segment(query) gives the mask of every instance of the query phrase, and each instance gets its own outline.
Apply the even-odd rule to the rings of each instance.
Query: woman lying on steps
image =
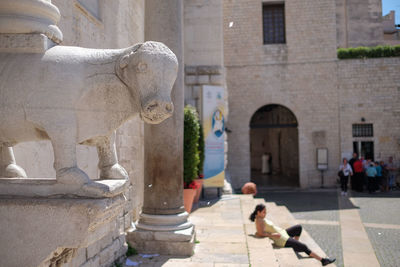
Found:
[[[271,221],[265,219],[266,215],[266,207],[262,204],[258,204],[253,212],[250,216],[250,220],[255,222],[257,231],[256,235],[260,237],[268,237],[273,240],[275,245],[279,247],[289,247],[293,248],[297,252],[304,252],[308,255],[320,261],[323,266],[333,263],[337,259],[322,258],[313,252],[304,244],[298,241],[302,231],[301,225],[296,225],[285,230],[279,227],[274,225]]]

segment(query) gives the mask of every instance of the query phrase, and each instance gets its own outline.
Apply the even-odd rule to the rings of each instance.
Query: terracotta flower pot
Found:
[[[194,199],[196,193],[196,189],[184,189],[183,192],[183,197],[185,210],[189,213],[191,212],[192,207]]]
[[[197,179],[193,180],[195,181],[197,185],[196,192],[194,199],[194,203],[197,203],[199,200],[201,194],[203,181],[205,180],[202,179]]]
[[[245,184],[244,185],[241,190],[243,194],[252,194],[254,197],[257,193],[257,188],[256,184],[252,183],[253,182],[249,182]]]

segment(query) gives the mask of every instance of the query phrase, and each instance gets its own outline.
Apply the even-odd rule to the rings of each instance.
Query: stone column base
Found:
[[[195,240],[195,235],[194,226],[187,219],[189,215],[187,212],[171,215],[152,215],[141,213],[139,221],[136,225],[136,229],[129,230],[127,234],[127,242],[141,253],[156,253],[164,255],[191,256],[193,252]]]
[[[43,34],[0,34],[0,52],[9,53],[43,53],[52,47],[56,45],[56,44]]]
[[[133,229],[127,232],[127,241],[131,246],[135,248],[141,253],[157,253],[163,255],[189,256],[193,255],[193,253],[195,242],[195,236],[194,225],[186,229],[174,231],[153,231],[149,230]]]

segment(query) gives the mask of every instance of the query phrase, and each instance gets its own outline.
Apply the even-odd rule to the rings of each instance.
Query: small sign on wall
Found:
[[[327,170],[328,168],[328,149],[326,148],[317,148],[317,169],[320,170]]]

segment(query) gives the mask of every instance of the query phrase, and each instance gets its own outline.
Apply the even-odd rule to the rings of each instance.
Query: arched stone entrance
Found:
[[[298,124],[297,120],[292,111],[282,105],[270,104],[259,108],[253,115],[250,122],[250,140],[251,174],[251,181],[255,182],[258,186],[265,187],[299,187],[299,149]],[[266,165],[262,171],[262,160]]]

